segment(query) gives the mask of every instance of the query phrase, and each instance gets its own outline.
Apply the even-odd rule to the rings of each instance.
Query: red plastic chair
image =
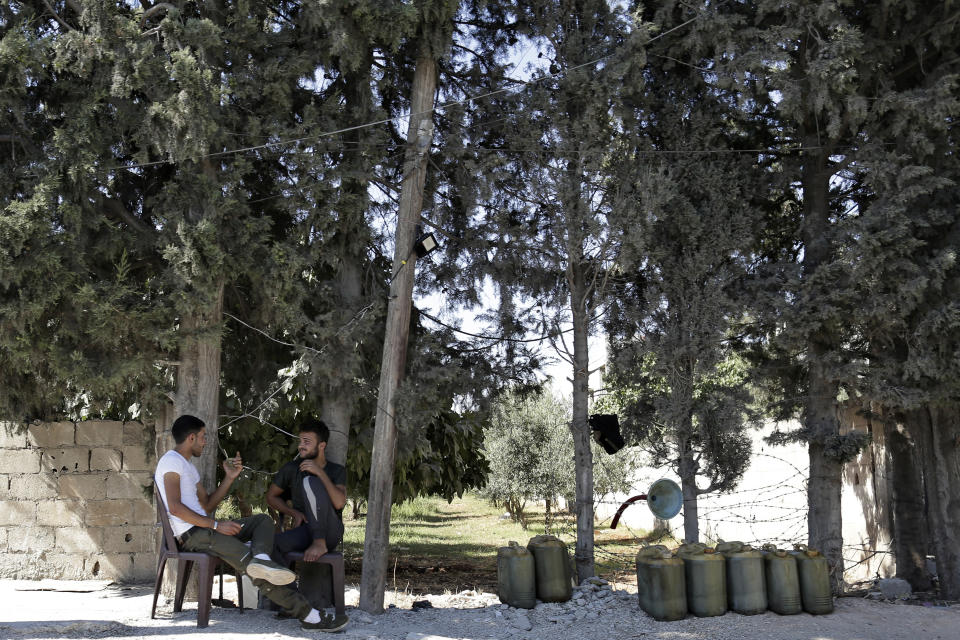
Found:
[[[208,626],[212,603],[212,592],[215,570],[219,568],[220,582],[220,599],[223,600],[223,568],[226,564],[220,558],[204,552],[188,552],[180,551],[172,530],[165,505],[157,487],[153,486],[157,510],[157,519],[163,531],[158,552],[157,574],[150,619],[155,619],[155,612],[167,561],[173,559],[178,560],[178,573],[173,612],[181,612],[187,584],[193,565],[196,564],[198,569],[198,611],[197,628],[204,628]],[[243,613],[243,591],[238,575],[238,596],[240,613]]]

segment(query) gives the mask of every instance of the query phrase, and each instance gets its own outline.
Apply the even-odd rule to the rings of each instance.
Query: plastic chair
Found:
[[[330,565],[333,583],[332,588],[335,608],[337,615],[343,615],[345,611],[345,576],[344,559],[341,552],[331,552],[323,556],[315,562]],[[300,552],[286,552],[284,556],[284,561],[291,570],[295,570],[295,563],[303,560],[304,553]],[[283,531],[284,516],[268,505],[268,513],[275,523],[275,530],[278,534]]]
[[[223,568],[225,564],[220,558],[204,552],[188,552],[180,551],[172,530],[165,505],[158,489],[155,484],[154,493],[157,510],[157,519],[162,528],[162,534],[158,554],[157,574],[150,619],[155,619],[155,611],[167,561],[173,559],[178,560],[178,573],[173,612],[181,612],[187,584],[193,565],[196,564],[198,569],[198,611],[197,628],[204,628],[208,626],[212,603],[212,590],[215,569],[219,569],[220,581],[220,599],[223,600]],[[243,590],[238,578],[238,596],[240,613],[243,614]]]
[[[345,579],[344,556],[339,552],[332,552],[324,555],[314,562],[321,564],[330,564],[333,584],[332,588],[335,608],[337,615],[343,615],[345,612],[345,589],[344,585]],[[288,552],[284,554],[284,560],[288,566],[292,569],[297,561],[303,561],[304,554],[301,552]]]

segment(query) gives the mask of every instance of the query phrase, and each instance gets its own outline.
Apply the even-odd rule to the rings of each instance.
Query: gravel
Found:
[[[750,617],[732,613],[712,618],[689,617],[677,622],[657,622],[638,609],[635,588],[598,581],[575,588],[575,599],[565,603],[540,603],[532,610],[515,609],[501,603],[494,594],[470,591],[437,595],[416,595],[388,592],[386,602],[393,606],[380,615],[371,615],[355,608],[359,593],[354,587],[347,591],[348,614],[352,622],[343,632],[331,637],[354,640],[558,640],[562,638],[596,639],[771,640],[822,639],[849,640],[956,640],[960,619],[960,606],[914,606],[903,603],[857,598],[837,599],[834,613],[825,616],[764,614]],[[0,580],[0,637],[23,638],[90,637],[113,638],[185,638],[203,635],[250,640],[315,637],[316,633],[303,631],[295,620],[278,620],[268,611],[214,608],[208,629],[196,629],[195,603],[188,603],[185,611],[174,614],[169,602],[159,606],[157,620],[148,618],[153,589],[149,586],[111,587],[88,593],[19,591]],[[431,607],[410,608],[414,600],[429,600]]]

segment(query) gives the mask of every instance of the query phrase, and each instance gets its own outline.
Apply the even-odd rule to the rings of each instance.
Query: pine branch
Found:
[[[145,11],[141,19],[141,26],[144,26],[149,19],[161,11],[172,11],[178,8],[169,3],[161,2]]]
[[[76,31],[76,29],[65,21],[56,11],[53,7],[48,0],[42,0],[43,3],[48,10],[57,22],[63,27],[71,31]]]
[[[0,134],[0,143],[6,142],[19,143],[28,151],[35,154],[39,154],[39,149],[30,140],[14,134]]]
[[[105,212],[111,215],[114,219],[118,219],[128,225],[138,233],[145,236],[153,236],[153,231],[145,225],[124,207],[120,201],[114,198],[101,197],[100,200]]]

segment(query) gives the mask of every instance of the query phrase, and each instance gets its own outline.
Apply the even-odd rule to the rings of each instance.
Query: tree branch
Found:
[[[7,142],[16,143],[20,143],[26,150],[39,155],[39,150],[30,140],[14,134],[0,134],[0,143]]]
[[[169,3],[161,2],[145,11],[141,19],[141,26],[145,25],[148,19],[160,12],[161,10],[170,11],[178,8]]]
[[[137,232],[142,235],[149,237],[153,236],[152,230],[145,225],[126,209],[120,201],[113,198],[101,197],[101,203],[105,211],[115,219],[118,219],[128,225]]]
[[[47,9],[58,23],[63,27],[71,31],[76,31],[76,29],[66,22],[55,10],[48,0],[41,0]]]

